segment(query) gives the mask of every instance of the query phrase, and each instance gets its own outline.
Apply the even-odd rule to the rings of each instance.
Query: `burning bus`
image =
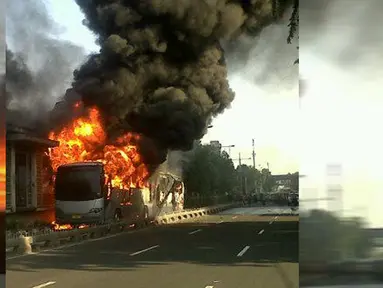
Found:
[[[125,189],[114,187],[112,183],[111,178],[106,176],[103,163],[99,162],[76,162],[62,165],[58,167],[55,179],[56,211],[56,223],[59,225],[67,225],[76,226],[106,223],[123,219],[131,224],[138,226],[147,225],[150,219],[160,213],[164,205],[171,204],[173,211],[178,211],[183,209],[184,185],[180,178],[170,173],[161,173],[152,179],[149,187],[138,188],[132,187]]]
[[[108,141],[106,132],[103,127],[100,113],[97,108],[88,108],[59,130],[50,132],[49,138],[59,142],[59,146],[51,149],[47,155],[49,157],[54,175],[54,186],[56,201],[56,229],[107,222],[122,219],[133,224],[143,224],[161,212],[163,206],[170,201],[173,210],[183,209],[184,186],[181,179],[169,173],[149,173],[150,169],[140,154],[138,148],[141,135],[131,132],[122,135],[112,142]],[[73,109],[82,109],[80,102],[74,104]],[[161,195],[167,198],[162,200]]]
[[[133,188],[125,189],[121,189],[117,187],[113,187],[112,183],[105,174],[104,165],[100,162],[76,162],[62,165],[58,167],[55,179],[56,211],[56,224],[85,225],[103,223],[107,223],[114,220],[118,221],[123,218],[135,225],[148,223],[149,217],[149,213],[148,208],[143,201],[145,197],[141,194],[143,190]]]

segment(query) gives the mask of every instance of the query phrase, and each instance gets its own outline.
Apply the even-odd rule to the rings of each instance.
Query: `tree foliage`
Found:
[[[184,164],[183,173],[183,177],[187,191],[185,199],[197,198],[209,201],[213,198],[227,199],[238,196],[245,192],[248,193],[260,192],[262,185],[262,191],[267,192],[271,191],[275,183],[270,171],[267,169],[258,170],[252,167],[245,165],[241,165],[235,168],[233,162],[225,151],[221,152],[211,145],[204,145],[198,144],[189,154]],[[204,205],[209,204],[204,202],[199,205]]]
[[[219,153],[216,148],[210,145],[202,145],[198,144],[195,148],[189,155],[188,159],[185,161],[184,174],[183,176],[187,192],[187,196],[190,197],[210,198],[214,196],[225,196],[233,192],[237,185],[237,177],[233,162],[225,152]]]
[[[304,233],[300,233],[300,263],[327,263],[351,259],[367,257],[371,251],[372,243],[365,228],[363,220],[359,218],[347,219],[342,219],[330,212],[322,210],[312,210],[309,215],[300,215],[300,231]]]
[[[291,44],[293,39],[297,38],[298,40],[299,38],[299,0],[273,0],[274,14],[277,18],[279,15],[280,11],[286,11],[282,8],[287,5],[291,5],[292,2],[292,11],[290,17],[288,26],[289,32],[287,39],[287,43]],[[299,64],[299,58],[295,60],[294,64]],[[297,49],[299,49],[299,45],[298,44]]]

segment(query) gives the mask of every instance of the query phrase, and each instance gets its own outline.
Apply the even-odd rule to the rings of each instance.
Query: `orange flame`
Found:
[[[1,139],[0,145],[0,212],[1,212],[5,211],[5,206],[6,182],[6,171],[5,148],[5,141],[2,141],[5,139]]]
[[[149,172],[147,166],[143,163],[142,158],[135,143],[140,139],[140,135],[133,133],[128,133],[119,137],[116,141],[116,145],[106,145],[106,133],[102,123],[100,112],[97,108],[92,108],[87,110],[87,115],[76,119],[57,133],[51,131],[49,138],[60,142],[59,146],[50,149],[49,154],[52,164],[52,168],[56,171],[59,166],[67,163],[93,161],[103,162],[106,175],[111,178],[112,186],[121,188],[140,187],[145,187]],[[74,106],[75,110],[80,107],[81,103],[76,103]]]
[[[59,224],[54,221],[53,223],[52,221],[53,229],[53,230],[58,231],[70,230],[74,228],[72,225],[68,224]],[[79,225],[78,228],[81,229],[89,227],[88,225],[82,224],[83,225]]]

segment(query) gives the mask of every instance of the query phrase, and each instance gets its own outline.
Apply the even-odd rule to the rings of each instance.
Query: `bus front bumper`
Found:
[[[76,214],[70,215],[66,214],[56,215],[56,223],[59,224],[88,224],[86,225],[94,224],[102,223],[104,218],[102,214],[88,213],[86,214]]]

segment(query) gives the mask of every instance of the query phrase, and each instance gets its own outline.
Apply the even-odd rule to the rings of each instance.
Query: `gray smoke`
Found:
[[[11,110],[22,111],[26,123],[32,120],[42,120],[57,100],[71,83],[73,70],[83,61],[85,57],[83,49],[67,41],[57,39],[63,29],[50,17],[43,0],[14,0],[6,2],[7,45],[7,57],[6,61],[7,71],[6,77],[7,95],[7,108]]]
[[[187,153],[188,152],[180,151],[168,151],[167,157],[165,162],[161,163],[156,170],[156,172],[163,173],[170,173],[179,177],[182,178],[183,171],[182,169],[184,166],[184,161],[186,160],[185,153]]]
[[[228,72],[231,77],[237,74],[243,79],[245,79],[252,83],[265,89],[274,89],[277,85],[280,89],[289,90],[298,86],[299,65],[293,65],[299,55],[298,46],[298,37],[293,38],[290,45],[287,41],[289,30],[289,19],[292,11],[289,9],[280,21],[265,28],[257,38],[242,35],[236,45],[230,45],[224,46],[228,68]]]
[[[375,63],[379,62],[383,63],[383,54],[380,49],[383,45],[383,34],[381,30],[383,23],[382,13],[383,9],[383,1],[377,0],[360,1],[356,0],[339,0],[335,1],[325,0],[304,0],[300,2],[300,16],[301,20],[300,37],[301,42],[304,43],[303,47],[317,47],[321,51],[321,56],[345,69],[357,67],[362,70],[368,61]]]

